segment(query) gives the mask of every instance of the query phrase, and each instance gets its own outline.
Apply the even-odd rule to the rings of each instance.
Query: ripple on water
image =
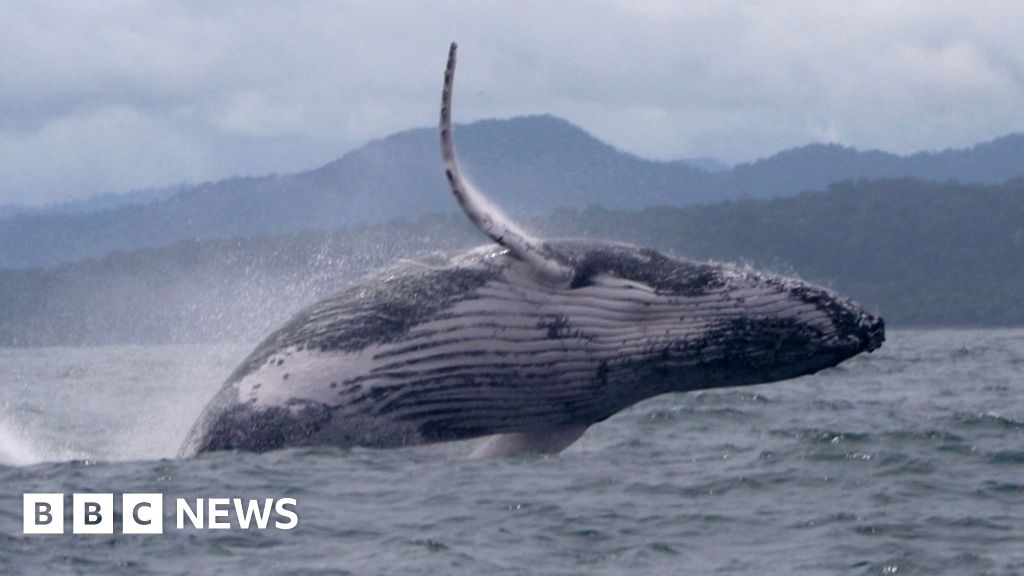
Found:
[[[1024,422],[1010,417],[1005,416],[997,412],[989,412],[975,413],[959,412],[953,416],[954,424],[969,428],[993,428],[999,430],[1024,431]]]
[[[18,431],[42,450],[39,463],[0,468],[0,573],[236,573],[257,566],[269,573],[604,574],[744,573],[827,574],[1024,574],[1024,451],[1024,385],[1011,361],[1024,357],[1024,331],[894,331],[881,351],[811,377],[773,385],[668,396],[646,402],[591,428],[578,444],[559,456],[466,462],[470,443],[397,450],[303,448],[260,455],[225,453],[189,460],[159,460],[175,451],[187,427],[165,413],[198,409],[238,358],[187,347],[1,352],[0,370],[18,371],[17,387],[0,387],[0,404],[30,425]],[[300,525],[295,531],[170,532],[159,538],[31,538],[20,535],[22,491],[161,491],[171,497],[292,495],[299,499]],[[71,461],[56,448],[61,440],[88,447],[88,459]],[[122,445],[132,435],[144,435],[150,442]],[[180,357],[198,359],[184,373]]]

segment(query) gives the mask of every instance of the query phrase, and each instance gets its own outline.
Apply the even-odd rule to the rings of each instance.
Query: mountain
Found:
[[[997,183],[1016,176],[1024,175],[1024,134],[1013,134],[964,149],[952,149],[939,152],[923,152],[902,156],[875,150],[862,151],[833,144],[814,144],[789,150],[755,162],[737,165],[730,171],[722,175],[722,184],[739,196],[766,197],[785,195],[787,190],[796,191],[821,188],[843,180],[894,178],[905,177],[934,181],[956,180],[962,182]]]
[[[122,193],[108,192],[84,198],[40,206],[33,206],[13,204],[0,205],[0,219],[6,218],[17,215],[44,215],[81,214],[109,210],[125,206],[147,204],[173,196],[189,186],[183,184],[173,186],[135,190]]]
[[[684,162],[659,162],[646,160],[619,151],[563,120],[548,115],[501,120],[484,120],[457,129],[457,145],[465,171],[502,206],[513,214],[543,215],[556,208],[598,204],[613,207],[637,208],[658,203],[684,204],[711,199],[693,197],[680,183],[709,181],[709,174]],[[359,222],[378,222],[397,217],[413,217],[432,212],[456,211],[441,173],[436,129],[420,129],[403,132],[370,144],[301,177],[325,188],[343,189]]]
[[[686,158],[681,160],[682,162],[695,168],[710,172],[722,172],[730,170],[731,166],[715,158],[709,157],[694,157],[692,158]]]
[[[598,207],[567,209],[529,223],[542,237],[586,236],[632,242],[690,258],[747,263],[763,269],[800,276],[846,293],[884,316],[890,326],[937,325],[988,326],[1024,325],[1024,177],[998,185],[936,183],[905,179],[848,182],[786,198],[730,201],[711,205],[615,210]],[[251,341],[262,337],[303,306],[394,260],[486,243],[461,215],[430,217],[328,233],[304,233],[273,238],[191,241],[50,268],[0,271],[0,346],[217,341]]]
[[[486,120],[458,127],[457,143],[468,174],[515,218],[544,215],[556,209],[600,205],[615,209],[637,209],[656,205],[681,206],[741,198],[763,198],[791,195],[846,179],[908,176],[928,180],[996,183],[1024,172],[1024,135],[1012,135],[967,149],[899,156],[877,151],[864,152],[833,145],[809,145],[726,170],[701,169],[691,160],[656,162],[621,152],[563,120],[550,116],[535,116],[501,120]],[[109,254],[113,251],[170,245],[179,241],[289,234],[304,231],[322,231],[455,211],[439,168],[436,130],[417,128],[374,141],[319,169],[296,174],[230,179],[181,188],[177,194],[144,204],[132,204],[89,213],[19,214],[0,220],[0,268],[46,266]]]
[[[107,254],[112,251],[167,245],[180,240],[263,236],[311,230],[327,230],[456,210],[441,174],[436,130],[417,128],[368,144],[319,169],[292,175],[229,179],[188,188],[169,198],[142,206],[128,206],[89,214],[19,215],[0,221],[0,268],[46,266]],[[483,121],[458,128],[458,142],[467,172],[478,182],[485,183],[489,194],[514,215],[544,214],[558,207],[584,206],[593,203],[633,208],[666,201],[677,182],[695,182],[710,175],[683,162],[653,162],[622,153],[564,121],[547,115],[502,121]],[[667,200],[674,205],[710,199],[684,196]]]

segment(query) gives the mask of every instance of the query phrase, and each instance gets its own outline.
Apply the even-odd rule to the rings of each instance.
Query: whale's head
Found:
[[[547,245],[573,273],[569,288],[579,304],[566,322],[592,325],[595,333],[616,335],[624,354],[635,360],[627,371],[646,380],[662,380],[654,386],[657,391],[681,390],[771,382],[809,374],[831,367],[860,353],[877,350],[885,339],[884,321],[850,299],[831,290],[790,277],[767,274],[730,265],[694,262],[669,257],[652,249],[605,242],[555,241]]]

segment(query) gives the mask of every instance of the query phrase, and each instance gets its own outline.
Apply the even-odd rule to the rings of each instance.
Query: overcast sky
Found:
[[[456,100],[456,121],[541,113],[560,115],[623,150],[654,159],[711,156],[730,162],[749,160],[817,140],[900,152],[965,146],[1024,128],[1024,3],[907,1],[848,2],[656,1],[643,0],[474,2],[311,1],[307,2],[196,2],[3,2],[0,14],[0,203],[40,204],[111,191],[208,180],[236,175],[292,172],[320,165],[367,141],[406,128],[434,125],[447,44],[455,38],[461,45]]]

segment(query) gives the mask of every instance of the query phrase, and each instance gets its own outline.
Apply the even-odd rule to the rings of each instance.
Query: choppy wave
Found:
[[[781,574],[1009,574],[1024,573],[1024,380],[1024,330],[893,332],[881,351],[812,377],[757,387],[664,396],[639,405],[596,426],[562,455],[474,462],[463,458],[473,447],[465,443],[396,450],[292,449],[260,455],[223,453],[186,461],[172,458],[195,416],[247,347],[125,347],[0,351],[6,385],[0,394],[0,573],[69,571],[166,573],[263,571],[269,573],[619,574],[734,573]],[[171,532],[159,538],[96,537],[36,538],[20,536],[21,492],[54,491],[160,492],[173,496],[297,497],[301,526],[292,532]]]

